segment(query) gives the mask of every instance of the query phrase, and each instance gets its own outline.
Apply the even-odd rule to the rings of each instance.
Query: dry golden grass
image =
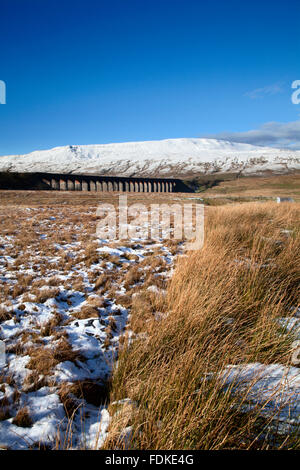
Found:
[[[95,406],[99,406],[104,404],[108,402],[109,396],[110,386],[110,382],[103,382],[92,380],[85,379],[87,380],[77,381],[71,384],[69,388],[69,393],[73,394],[77,398],[86,400],[86,402],[94,405]]]
[[[8,320],[12,318],[13,314],[12,312],[8,311],[2,307],[0,307],[0,323]]]
[[[81,194],[29,192],[0,192],[1,205],[0,234],[14,236],[14,241],[5,245],[5,253],[15,261],[2,263],[11,275],[11,284],[0,284],[0,301],[9,308],[0,310],[0,322],[15,316],[15,300],[22,315],[26,315],[25,302],[41,302],[57,296],[57,287],[80,291],[86,306],[74,313],[68,296],[59,298],[70,307],[69,320],[64,323],[58,314],[41,328],[40,337],[33,334],[22,336],[14,346],[16,354],[30,353],[29,374],[23,384],[23,391],[34,391],[48,383],[55,366],[61,361],[82,359],[79,351],[73,351],[62,327],[74,318],[98,317],[98,309],[106,307],[124,281],[127,293],[116,298],[119,304],[131,312],[131,327],[140,339],[135,340],[128,349],[127,332],[120,343],[123,347],[118,369],[115,373],[111,399],[130,397],[138,403],[133,417],[129,406],[125,417],[113,421],[111,440],[106,447],[114,447],[124,423],[133,424],[135,433],[132,448],[200,448],[211,449],[234,448],[264,448],[270,444],[255,439],[268,423],[258,417],[258,409],[250,414],[240,413],[244,398],[236,398],[225,392],[215,378],[206,379],[208,373],[220,371],[228,364],[240,364],[252,361],[290,363],[290,338],[278,335],[276,318],[286,315],[288,307],[297,304],[299,297],[299,209],[298,205],[250,204],[231,207],[209,208],[207,212],[206,240],[204,249],[180,260],[166,296],[144,290],[152,284],[164,290],[167,282],[159,275],[166,268],[161,249],[154,248],[137,269],[134,265],[127,274],[129,263],[121,262],[106,253],[97,254],[94,239],[96,223],[95,210],[99,202],[117,202],[117,194]],[[95,385],[62,384],[60,396],[70,419]],[[131,194],[128,201],[146,203],[173,202],[174,197],[184,199],[186,195],[155,195]],[[107,322],[105,349],[110,346],[116,323],[112,315]],[[87,291],[87,279],[73,268],[93,266],[87,277],[95,291]],[[49,336],[53,336],[56,348],[44,348]],[[177,243],[171,240],[165,243],[173,253],[177,251]],[[129,254],[122,257],[136,263],[138,256]],[[22,268],[35,272],[29,276],[21,273]],[[102,273],[112,261],[114,265],[113,270]],[[124,242],[123,246],[134,247],[134,243]],[[291,229],[292,233],[282,233],[281,229]],[[24,207],[31,206],[31,213],[26,213]],[[3,406],[4,419],[9,410]],[[285,444],[295,447],[295,440]],[[95,303],[94,294],[99,296],[99,302]],[[40,234],[47,234],[47,239],[40,238]],[[58,274],[68,278],[61,281]],[[16,388],[16,404],[19,393]]]
[[[268,429],[271,419],[261,418],[259,405],[247,413],[242,411],[243,404],[247,404],[247,394],[235,395],[225,390],[217,375],[229,364],[242,364],[252,362],[290,364],[292,339],[287,335],[280,335],[277,318],[290,314],[290,307],[299,304],[300,267],[300,208],[297,204],[281,206],[273,203],[261,204],[252,203],[241,206],[212,208],[207,211],[205,244],[202,250],[190,253],[179,261],[164,301],[164,311],[169,313],[158,324],[148,304],[133,306],[130,328],[147,332],[147,341],[143,338],[130,343],[130,347],[124,344],[114,376],[112,399],[117,400],[128,397],[139,404],[133,420],[134,433],[130,447],[140,449],[244,449],[299,448],[299,436],[292,435],[288,438],[272,437]],[[116,435],[106,443],[106,448],[114,448]]]
[[[53,316],[41,329],[41,336],[44,337],[45,337],[57,334],[57,329],[60,325],[62,322],[62,315],[58,312],[54,312]]]
[[[48,385],[48,382],[46,377],[42,376],[41,377],[37,370],[33,370],[30,374],[27,375],[23,383],[23,387],[22,391],[26,392],[24,393],[32,392],[36,391],[43,387]]]
[[[57,297],[59,293],[59,289],[58,288],[52,289],[54,288],[44,288],[42,289],[37,291],[33,290],[32,289],[31,294],[35,295],[35,300],[33,300],[37,303],[44,303],[49,299]]]
[[[77,319],[83,319],[94,318],[98,318],[99,314],[98,308],[96,306],[86,305],[79,310],[80,311],[73,312],[72,316]]]
[[[132,299],[130,328],[132,329],[134,333],[139,333],[143,331],[147,331],[148,333],[149,328],[157,327],[152,321],[156,312],[163,312],[165,308],[164,297],[156,293],[149,291],[139,291]]]
[[[95,286],[95,290],[96,290],[104,286],[105,286],[106,282],[108,281],[108,277],[104,273],[102,274],[96,279]]]
[[[14,424],[17,426],[22,427],[31,427],[33,423],[31,418],[27,407],[22,407],[17,413],[12,422]]]
[[[139,267],[139,266],[134,265],[128,270],[125,276],[124,282],[124,286],[126,290],[130,289],[132,286],[138,282],[140,282],[143,277],[143,272]]]
[[[70,385],[66,383],[64,383],[60,385],[59,389],[58,394],[62,403],[64,407],[65,412],[68,419],[71,420],[73,419],[75,414],[78,410],[80,406],[80,404],[76,398],[70,394]]]
[[[54,367],[61,362],[68,361],[73,362],[77,360],[84,360],[78,351],[74,351],[71,346],[66,337],[62,336],[55,348],[45,348],[44,346],[40,347],[33,347],[28,350],[28,354],[30,355],[30,359],[26,366],[29,369],[36,371],[40,375],[46,376],[50,375]]]
[[[130,307],[132,304],[132,297],[128,295],[118,295],[116,298],[116,303],[120,305],[125,308],[130,308]]]
[[[7,407],[3,406],[2,408],[0,404],[0,422],[3,421],[7,420],[7,419],[11,418],[11,414],[9,409]]]

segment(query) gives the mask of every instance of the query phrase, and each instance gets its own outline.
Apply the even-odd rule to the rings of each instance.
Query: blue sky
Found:
[[[300,0],[220,1],[176,0],[0,0],[1,14],[0,45],[0,80],[5,81],[7,89],[6,105],[0,105],[0,155],[22,153],[69,144],[87,144],[185,137],[211,136],[262,144],[281,144],[300,147],[300,106],[291,103],[292,82],[300,78]]]

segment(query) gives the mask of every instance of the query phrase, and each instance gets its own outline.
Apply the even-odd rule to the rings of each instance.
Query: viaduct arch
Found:
[[[86,175],[64,174],[52,174],[46,173],[44,174],[39,174],[41,182],[47,189],[65,191],[81,191],[102,192],[106,191],[127,192],[136,192],[153,193],[160,192],[164,193],[181,192],[190,192],[189,188],[186,187],[182,181],[178,179],[166,178],[123,177],[111,176]]]

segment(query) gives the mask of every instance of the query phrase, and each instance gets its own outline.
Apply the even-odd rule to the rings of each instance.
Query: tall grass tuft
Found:
[[[230,387],[225,389],[219,375],[229,364],[236,365],[253,362],[290,364],[292,338],[286,334],[280,334],[277,318],[290,315],[291,309],[299,304],[300,267],[300,208],[298,204],[279,206],[273,203],[250,203],[242,205],[209,208],[206,213],[205,244],[200,251],[191,252],[179,260],[161,308],[166,314],[158,322],[154,314],[150,321],[148,311],[142,334],[133,342],[124,342],[114,376],[112,391],[112,401],[128,398],[137,404],[128,422],[133,425],[133,435],[126,447],[138,449],[262,449],[299,447],[299,436],[281,437],[270,432],[270,423],[275,421],[276,415],[266,418],[261,415],[261,405],[252,406],[251,411],[244,411],[252,384],[242,393],[234,393]],[[130,327],[140,333],[142,311],[133,312]],[[118,443],[114,432],[114,438],[106,441],[106,448],[122,448],[122,443]],[[111,428],[118,429],[118,414],[116,414]],[[138,313],[139,322],[133,317]]]

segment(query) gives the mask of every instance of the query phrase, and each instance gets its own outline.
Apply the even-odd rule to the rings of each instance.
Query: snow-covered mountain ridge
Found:
[[[214,139],[192,138],[181,138],[156,141],[132,142],[95,145],[74,145],[54,148],[49,150],[35,151],[25,155],[0,156],[0,171],[23,172],[38,172],[94,174],[125,176],[151,176],[180,177],[201,174],[224,173],[260,174],[271,171],[278,174],[300,170],[300,151],[257,146]]]

